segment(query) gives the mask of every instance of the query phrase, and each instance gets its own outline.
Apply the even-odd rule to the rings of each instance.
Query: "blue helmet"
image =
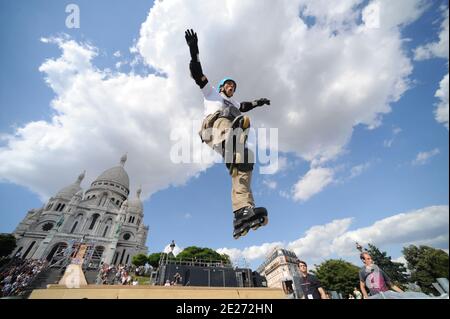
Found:
[[[229,81],[233,82],[235,87],[235,91],[236,91],[237,85],[235,80],[231,78],[227,77],[223,79],[218,83],[218,87],[217,87],[219,94],[221,89],[227,81]]]

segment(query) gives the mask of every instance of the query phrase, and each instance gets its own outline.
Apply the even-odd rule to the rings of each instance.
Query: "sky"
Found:
[[[158,1],[55,1],[47,0],[15,1],[0,0],[0,37],[2,42],[0,84],[0,232],[12,232],[28,210],[40,207],[60,189],[74,182],[80,173],[86,169],[86,176],[81,185],[84,190],[105,170],[118,164],[122,155],[127,153],[126,169],[130,177],[131,195],[141,186],[146,224],[150,226],[147,244],[150,253],[163,251],[173,239],[177,245],[175,253],[189,246],[208,247],[230,255],[235,264],[257,268],[273,248],[282,247],[293,251],[312,266],[331,258],[340,258],[359,265],[355,241],[365,245],[372,243],[396,260],[403,261],[402,248],[409,245],[427,245],[447,251],[449,246],[448,53],[449,30],[448,1],[414,0],[341,0],[332,2],[319,0],[243,1],[170,0]],[[206,145],[200,145],[197,132],[204,111],[202,94],[188,73],[189,51],[184,38],[186,28],[193,28],[198,33],[200,57],[205,74],[213,85],[227,75],[237,80],[236,100],[245,101],[266,97],[272,104],[249,112],[254,129],[250,138],[258,153],[252,184],[256,205],[266,207],[269,213],[269,224],[237,240],[232,238],[231,180],[223,164],[211,157]],[[188,162],[174,160],[177,147],[187,141]],[[73,20],[73,8],[78,8],[79,20]]]

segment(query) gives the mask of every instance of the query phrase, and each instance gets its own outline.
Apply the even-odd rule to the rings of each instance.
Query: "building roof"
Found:
[[[75,182],[63,188],[59,191],[57,193],[55,197],[57,197],[69,200],[82,189],[80,185],[82,180],[85,176],[85,172],[84,172],[80,174]]]
[[[122,156],[119,167],[118,165],[109,169],[100,174],[94,182],[103,181],[114,182],[123,186],[129,190],[129,177],[127,172],[125,171],[124,167],[125,161],[126,163],[127,158],[126,154]]]

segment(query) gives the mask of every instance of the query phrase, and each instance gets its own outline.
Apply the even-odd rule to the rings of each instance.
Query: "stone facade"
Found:
[[[257,272],[266,278],[268,287],[273,288],[281,288],[286,292],[287,287],[291,286],[297,298],[301,296],[300,281],[300,272],[298,265],[299,260],[295,253],[281,248],[275,248],[268,256],[262,265],[258,268]]]
[[[86,173],[82,173],[74,183],[62,189],[47,202],[42,208],[30,210],[17,227],[13,233],[17,240],[17,247],[12,255],[19,253],[24,258],[40,259],[45,258],[51,261],[54,256],[72,250],[67,248],[75,247],[80,243],[87,243],[91,246],[89,258],[95,264],[102,262],[110,264],[131,264],[133,256],[140,253],[147,254],[148,249],[145,245],[148,233],[148,227],[143,224],[144,215],[142,203],[140,197],[141,189],[137,191],[136,197],[129,199],[129,178],[124,166],[127,158],[125,154],[121,159],[120,164],[105,171],[91,183],[90,187],[84,193],[80,185]]]

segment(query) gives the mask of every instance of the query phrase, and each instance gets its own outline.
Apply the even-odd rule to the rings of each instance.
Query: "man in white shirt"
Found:
[[[242,115],[242,113],[264,105],[270,105],[270,100],[264,98],[249,102],[236,102],[233,98],[237,85],[236,81],[230,78],[223,79],[218,85],[217,89],[210,85],[202,69],[199,58],[198,41],[197,35],[192,29],[185,32],[185,38],[190,49],[191,59],[189,66],[192,77],[204,94],[205,116],[200,133],[202,141],[219,153],[223,157],[232,177],[232,205],[234,216],[233,227],[234,225],[233,237],[236,239],[247,234],[250,228],[255,230],[261,226],[266,225],[268,221],[267,210],[263,207],[256,208],[250,185],[254,161],[254,155],[245,145],[247,130],[250,124],[248,117]],[[242,145],[242,152],[238,151]],[[234,133],[236,137],[232,138]]]

